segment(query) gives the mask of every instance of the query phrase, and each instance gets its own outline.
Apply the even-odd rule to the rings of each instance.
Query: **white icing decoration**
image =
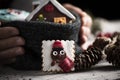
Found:
[[[56,64],[53,66],[51,66],[52,60],[51,56],[50,56],[52,48],[52,46],[55,41],[56,40],[50,40],[52,41],[48,40],[47,41],[45,40],[43,41],[42,42],[42,55],[43,61],[42,68],[43,66],[43,71],[62,71],[60,67],[59,68],[58,64]],[[74,56],[75,52],[74,47],[75,49],[74,41],[65,40],[67,41],[61,40],[61,42],[65,51],[66,51],[67,56],[73,61],[74,61],[74,60],[75,54]],[[73,68],[70,70],[72,71],[75,69]]]
[[[54,0],[40,0],[40,4],[39,5],[36,9],[32,11],[30,15],[25,19],[28,21],[30,21],[37,12],[48,3],[51,2],[60,12],[64,14],[70,18],[74,20],[76,19],[74,15],[73,17],[73,14],[72,14],[59,3],[58,1]]]

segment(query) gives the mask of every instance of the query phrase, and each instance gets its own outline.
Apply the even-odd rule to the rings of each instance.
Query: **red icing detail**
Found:
[[[109,38],[112,37],[112,33],[108,33],[110,32],[106,33],[105,33],[104,37],[105,36]]]
[[[63,48],[63,46],[61,42],[62,41],[55,41],[53,44],[53,48],[59,47],[57,48]]]
[[[108,37],[108,38],[112,37],[112,33],[108,32],[104,33],[100,32],[102,33],[98,33],[97,36],[98,37]]]
[[[47,4],[45,7],[45,11],[50,12],[54,11],[54,6],[51,4]]]
[[[59,67],[65,72],[70,72],[73,67],[74,67],[74,62],[69,58],[67,57],[59,63]]]

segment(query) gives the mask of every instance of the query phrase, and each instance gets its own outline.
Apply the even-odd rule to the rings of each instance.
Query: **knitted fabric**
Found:
[[[20,32],[20,36],[22,36],[25,40],[26,43],[24,47],[25,48],[25,52],[27,52],[22,56],[18,56],[16,62],[13,63],[8,66],[11,66],[16,69],[28,70],[35,69],[40,69],[42,68],[41,64],[42,66],[42,60],[41,53],[42,47],[41,49],[42,43],[42,41],[45,40],[74,40],[76,43],[77,47],[76,46],[76,51],[78,52],[80,51],[80,47],[77,44],[78,43],[80,26],[81,24],[80,19],[78,15],[74,14],[76,16],[76,20],[72,23],[63,24],[59,24],[50,22],[31,21],[30,22],[22,21],[15,21],[2,23],[2,26],[0,27],[7,26],[12,26],[18,28]]]

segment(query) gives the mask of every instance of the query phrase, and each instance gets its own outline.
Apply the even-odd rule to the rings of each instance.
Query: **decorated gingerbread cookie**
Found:
[[[74,41],[72,41],[66,40],[68,41],[62,40],[46,40],[48,41],[43,41],[42,44],[42,53],[43,61],[42,68],[43,66],[43,71],[58,71],[69,72],[74,70],[74,64],[75,50],[74,50],[75,48]]]
[[[26,20],[29,21],[45,21],[57,23],[64,24],[68,23],[72,23],[72,21],[74,21],[76,19],[75,16],[66,9],[58,2],[55,0],[39,0],[39,2],[40,2],[38,7],[33,10],[31,14],[28,16]]]

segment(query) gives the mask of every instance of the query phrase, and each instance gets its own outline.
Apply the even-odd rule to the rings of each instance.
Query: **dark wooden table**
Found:
[[[63,73],[48,73],[40,71],[19,71],[9,68],[0,68],[0,80],[120,80],[120,69],[113,67],[112,65],[105,61],[101,61],[101,62],[94,66],[88,70],[81,71],[79,72]]]

